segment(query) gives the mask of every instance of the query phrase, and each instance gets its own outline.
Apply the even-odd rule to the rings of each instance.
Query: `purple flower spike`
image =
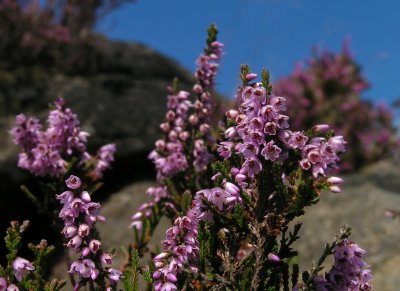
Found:
[[[335,260],[334,265],[330,271],[326,274],[325,278],[317,277],[314,278],[314,282],[318,290],[363,290],[367,291],[372,290],[372,286],[371,282],[373,278],[368,265],[363,261],[366,251],[361,248],[356,244],[346,239],[340,244],[335,247],[333,256]]]
[[[71,175],[65,182],[68,188],[74,190],[78,189],[81,185],[82,183],[80,178],[76,176],[72,175]]]
[[[30,262],[23,258],[19,257],[18,257],[14,260],[13,265],[13,267],[15,276],[18,281],[22,281],[23,277],[28,273],[33,270],[35,270],[35,268]]]

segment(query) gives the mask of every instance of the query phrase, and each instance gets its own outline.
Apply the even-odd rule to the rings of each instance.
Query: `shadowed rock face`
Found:
[[[67,106],[77,113],[81,122],[81,128],[90,133],[89,144],[89,152],[94,152],[102,145],[108,143],[117,143],[116,159],[113,168],[105,178],[106,186],[99,194],[112,192],[122,187],[129,181],[145,178],[153,174],[153,167],[147,160],[147,154],[160,134],[158,127],[164,116],[166,109],[166,86],[171,83],[174,77],[179,77],[179,88],[189,90],[194,82],[193,77],[175,62],[142,45],[104,41],[100,43],[97,53],[99,60],[96,73],[73,75],[66,75],[46,73],[50,77],[44,82],[35,82],[35,75],[29,85],[22,85],[11,89],[0,86],[0,202],[0,233],[2,237],[10,220],[23,220],[28,218],[32,220],[31,229],[27,234],[35,243],[48,234],[47,223],[44,217],[36,216],[35,209],[18,188],[20,184],[31,184],[32,176],[17,168],[17,151],[7,131],[12,127],[15,115],[22,112],[30,116],[38,116],[43,122],[47,114],[48,104],[52,102],[59,96],[64,96]],[[0,253],[4,253],[2,238],[0,244]],[[54,237],[49,236],[49,241],[54,242]],[[34,68],[25,68],[32,73]]]

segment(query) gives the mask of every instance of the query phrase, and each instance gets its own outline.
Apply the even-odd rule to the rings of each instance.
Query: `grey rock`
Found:
[[[299,219],[304,223],[300,232],[301,238],[295,245],[300,254],[299,259],[301,266],[306,270],[311,268],[313,261],[317,261],[323,250],[324,243],[332,241],[333,235],[337,233],[342,225],[347,224],[352,227],[352,234],[350,239],[358,244],[367,251],[366,262],[370,264],[375,278],[373,282],[374,290],[385,291],[396,291],[400,285],[400,268],[394,264],[400,262],[400,221],[388,219],[385,215],[385,209],[400,209],[400,187],[396,186],[400,178],[399,163],[394,160],[386,160],[366,168],[363,172],[346,177],[342,193],[338,194],[323,192],[319,203],[306,210],[306,214]],[[323,271],[329,271],[330,265],[328,261],[327,268]]]

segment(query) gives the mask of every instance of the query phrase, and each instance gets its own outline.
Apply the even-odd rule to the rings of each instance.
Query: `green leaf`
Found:
[[[190,208],[192,203],[192,195],[190,191],[186,190],[182,196],[181,206],[182,208],[182,215],[184,216]]]

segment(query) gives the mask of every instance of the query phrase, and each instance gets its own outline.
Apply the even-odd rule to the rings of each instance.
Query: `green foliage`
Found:
[[[22,236],[28,227],[29,225],[29,221],[24,221],[21,226],[17,221],[13,221],[7,230],[5,240],[8,253],[6,256],[7,260],[7,267],[0,266],[0,277],[6,278],[9,284],[15,283],[21,290],[35,290],[56,291],[61,289],[65,284],[65,280],[60,280],[54,279],[50,281],[45,281],[45,274],[44,270],[47,265],[48,256],[54,251],[54,247],[48,245],[46,240],[42,240],[39,244],[35,245],[31,243],[27,246],[32,251],[34,259],[32,263],[35,268],[34,270],[25,276],[21,282],[16,281],[14,275],[13,264],[14,260],[18,257],[18,253],[22,246]]]
[[[124,287],[125,291],[137,291],[139,290],[139,286],[140,264],[140,260],[138,251],[136,249],[132,249],[130,253],[130,256],[129,267],[125,269],[124,273],[123,271],[124,276],[122,280]]]
[[[245,86],[248,84],[248,81],[246,77],[250,72],[250,69],[248,65],[244,64],[241,65],[241,70],[240,77],[242,81],[244,87]]]
[[[267,90],[268,94],[271,94],[272,90],[272,85],[270,83],[270,74],[268,70],[267,69],[263,69],[261,75],[262,83],[263,87]]]
[[[181,204],[182,210],[182,216],[184,216],[190,208],[191,207],[192,199],[192,195],[188,189],[187,192],[186,190],[182,196],[182,200]]]

